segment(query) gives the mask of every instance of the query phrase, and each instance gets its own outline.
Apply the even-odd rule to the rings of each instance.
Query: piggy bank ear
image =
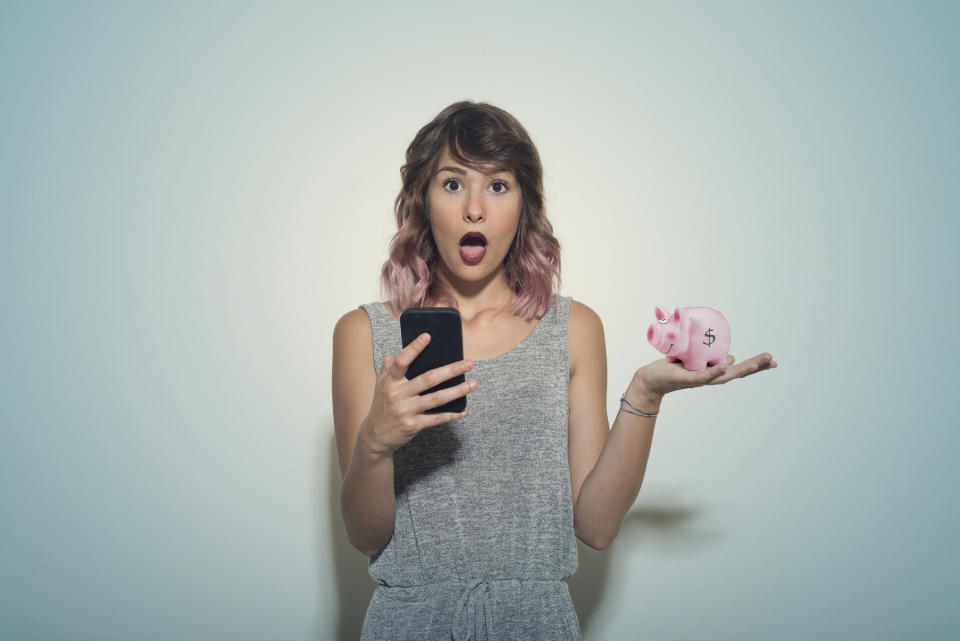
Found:
[[[666,310],[660,307],[655,307],[655,314],[658,321],[666,321],[668,314]]]
[[[681,319],[680,308],[675,308],[674,312],[673,313],[672,321],[678,324],[682,323],[681,322]]]

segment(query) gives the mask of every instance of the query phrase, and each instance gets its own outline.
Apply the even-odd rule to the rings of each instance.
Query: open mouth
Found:
[[[485,237],[482,233],[476,232],[469,232],[460,238],[459,247],[459,252],[463,261],[469,264],[475,264],[480,262],[485,255],[487,242]]]

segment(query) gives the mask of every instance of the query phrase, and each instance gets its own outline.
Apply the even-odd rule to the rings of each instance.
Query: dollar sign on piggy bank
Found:
[[[703,371],[706,367],[726,362],[731,341],[729,325],[722,314],[717,310],[706,307],[690,307],[676,308],[671,316],[665,309],[658,306],[655,310],[657,322],[649,326],[647,334],[648,341],[659,351],[664,353],[668,362],[680,361],[686,370],[695,371]]]

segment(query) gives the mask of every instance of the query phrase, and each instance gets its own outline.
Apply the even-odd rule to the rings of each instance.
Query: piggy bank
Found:
[[[717,310],[706,307],[690,307],[676,308],[671,316],[665,309],[657,307],[655,311],[657,322],[649,326],[647,334],[648,341],[659,351],[664,353],[668,362],[680,361],[686,370],[695,371],[703,371],[706,367],[726,362],[731,341],[730,329],[723,315]]]

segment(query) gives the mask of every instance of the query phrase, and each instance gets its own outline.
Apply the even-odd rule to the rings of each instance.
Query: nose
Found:
[[[481,190],[471,190],[470,194],[467,201],[465,212],[465,216],[468,221],[472,223],[478,222],[484,218],[483,196]]]

